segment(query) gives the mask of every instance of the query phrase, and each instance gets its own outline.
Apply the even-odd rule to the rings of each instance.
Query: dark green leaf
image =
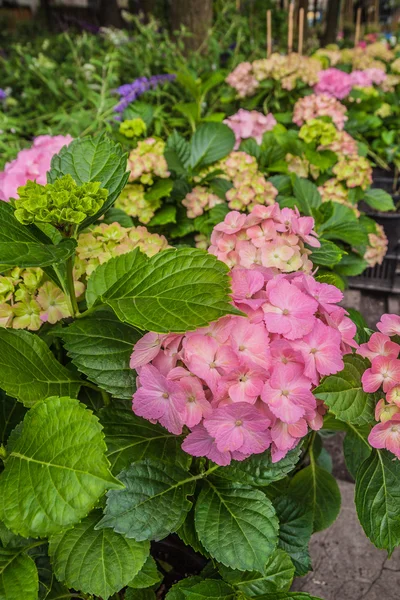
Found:
[[[329,241],[322,238],[320,238],[321,248],[312,248],[312,254],[310,258],[315,265],[319,265],[331,267],[335,265],[340,262],[343,256],[344,252],[341,248],[332,242]]]
[[[0,328],[0,385],[10,396],[15,397],[26,406],[32,406],[38,401],[47,397],[57,395],[77,396],[81,383],[79,379],[56,360],[44,341],[34,334],[26,331]]]
[[[158,571],[156,562],[150,554],[139,572],[135,576],[129,583],[129,587],[136,589],[140,589],[147,588],[154,586],[160,583],[163,578],[160,572]]]
[[[190,148],[190,166],[193,168],[203,168],[221,159],[230,153],[233,149],[235,142],[235,136],[233,132],[227,125],[220,123],[204,123],[197,129],[192,138]]]
[[[362,387],[361,378],[363,374],[368,367],[368,361],[357,355],[349,354],[344,357],[344,369],[337,374],[326,377],[323,381],[313,392],[316,397],[324,402],[330,409],[333,414],[337,416],[340,420],[357,425],[362,425],[370,422],[374,420],[374,411],[375,407],[374,396],[363,391]]]
[[[148,227],[152,227],[161,226],[172,223],[176,223],[176,207],[171,205],[166,205],[156,212],[154,216],[148,224]]]
[[[363,200],[372,208],[380,212],[384,212],[388,211],[395,210],[395,207],[392,196],[382,189],[371,188],[364,193]]]
[[[316,185],[305,179],[295,176],[293,187],[293,192],[297,201],[297,205],[301,213],[308,216],[313,216],[313,210],[319,207],[322,201],[321,196]]]
[[[0,400],[1,404],[0,411],[0,443],[5,445],[11,432],[23,419],[27,411],[25,407],[19,402],[15,398],[11,398],[5,394],[1,389],[0,392]]]
[[[130,120],[139,118],[143,120],[147,128],[151,125],[154,117],[154,107],[150,104],[149,104],[136,100],[135,102],[130,104],[124,111],[124,120]]]
[[[178,132],[174,131],[168,139],[166,145],[164,155],[168,165],[168,169],[175,172],[178,175],[185,175],[190,157],[190,147],[188,142],[184,138],[180,136]]]
[[[203,581],[201,577],[197,576],[189,577],[180,581],[174,585],[173,585],[171,589],[166,596],[166,600],[185,600],[186,598],[184,591],[188,590]]]
[[[103,519],[99,523],[98,527],[105,528],[109,527],[129,538],[133,538],[139,541],[154,539],[158,540],[163,538],[180,527],[193,504],[186,498],[194,493],[194,483],[188,472],[179,467],[165,464],[158,461],[146,459],[135,463],[120,473],[119,479],[125,486],[125,490],[112,490],[107,495],[107,505]]]
[[[107,224],[112,224],[116,222],[120,224],[123,228],[131,228],[134,224],[133,219],[122,210],[114,207],[108,209],[108,210],[104,216],[103,222]]]
[[[367,440],[371,428],[369,425],[361,426],[349,428],[347,433],[343,442],[343,450],[347,468],[355,480],[359,466],[370,456],[372,450]]]
[[[173,181],[170,179],[159,179],[145,194],[145,198],[148,202],[153,203],[157,203],[161,199],[169,196],[173,188]]]
[[[367,261],[362,257],[354,252],[350,252],[342,257],[340,262],[336,265],[335,269],[340,275],[347,276],[355,276],[361,274],[368,266]]]
[[[216,560],[233,569],[262,571],[265,565],[266,559],[275,551],[278,533],[278,522],[272,505],[269,499],[260,491],[247,486],[216,480],[212,482],[208,479],[196,502],[195,517],[196,529],[200,540],[206,549]]]
[[[135,388],[136,373],[130,368],[129,364],[134,345],[141,336],[134,328],[129,325],[120,322],[111,310],[99,310],[90,316],[77,320],[62,330],[62,337],[69,355],[74,365],[92,381],[115,397],[131,399]]]
[[[360,223],[352,209],[336,202],[323,204],[325,210],[332,208],[332,213],[329,218],[319,225],[317,229],[318,233],[326,239],[343,241],[353,246],[364,245],[368,245],[368,238],[367,233]]]
[[[400,461],[394,460],[393,455],[385,450],[373,450],[369,458],[361,464],[357,472],[356,481],[355,501],[359,520],[367,536],[377,548],[386,549],[390,555],[396,547],[400,545],[400,489],[399,485],[400,475]]]
[[[195,584],[189,588],[182,588],[183,596],[189,600],[234,600],[236,595],[233,588],[225,582],[213,579],[207,579]]]
[[[37,600],[38,596],[38,573],[34,561],[25,553],[21,549],[9,550],[0,547],[0,598],[6,600]]]
[[[289,496],[279,495],[273,502],[279,522],[279,531],[278,546],[289,554],[295,567],[297,576],[302,576],[311,570],[311,561],[308,547],[313,530],[313,512],[307,504],[303,502],[301,498],[297,499]]]

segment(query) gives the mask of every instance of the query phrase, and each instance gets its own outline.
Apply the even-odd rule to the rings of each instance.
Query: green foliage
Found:
[[[101,511],[95,511],[83,520],[73,528],[51,537],[50,541],[49,550],[54,570],[58,579],[67,583],[68,587],[81,590],[85,593],[92,594],[107,598],[124,587],[137,575],[144,565],[149,553],[149,542],[138,542],[124,537],[109,529],[96,530],[96,525],[101,517]]]
[[[100,423],[94,415],[75,399],[54,397],[38,402],[25,416],[22,427],[14,440],[5,464],[5,468],[0,477],[0,518],[10,530],[24,536],[42,537],[57,533],[72,525],[85,516],[107,489],[120,487],[120,483],[113,478],[109,470],[109,463],[105,455],[106,447]]]
[[[43,340],[34,334],[29,332],[0,328],[0,386],[11,396],[15,397],[26,406],[30,407],[39,401],[50,396],[67,396],[76,397],[82,383],[75,374],[57,361]]]
[[[293,192],[297,202],[297,205],[302,214],[309,216],[313,216],[313,211],[319,207],[322,201],[321,196],[316,186],[311,182],[305,179],[296,176],[293,185]]]
[[[196,502],[195,525],[200,541],[212,557],[224,565],[233,569],[263,571],[266,559],[274,552],[277,543],[278,529],[278,522],[271,501],[260,491],[240,484],[230,483],[217,479],[212,481],[208,480]]]
[[[278,547],[284,550],[290,557],[295,568],[295,572],[297,576],[302,576],[311,570],[311,560],[308,547],[313,530],[314,513],[312,508],[300,498],[296,498],[288,495],[282,495],[273,501],[274,506],[279,522],[279,530]]]
[[[140,570],[129,583],[129,587],[136,589],[142,589],[157,585],[161,582],[163,578],[160,572],[158,571],[157,564],[153,558],[149,555],[144,564]],[[141,542],[141,544],[146,544],[146,542]]]
[[[122,490],[111,490],[107,495],[107,504],[104,516],[97,527],[109,527],[128,538],[132,538],[138,541],[149,540],[158,540],[177,530],[183,522],[192,505],[187,497],[192,495],[194,491],[194,482],[189,473],[180,467],[164,464],[158,461],[147,459],[135,463],[120,473],[118,478],[126,488]]]
[[[235,137],[233,132],[228,126],[221,123],[205,123],[199,127],[193,136],[191,143],[189,165],[193,168],[199,169],[207,166],[226,156],[233,149],[235,142]]]
[[[37,600],[39,583],[38,580],[38,573],[34,561],[24,551],[24,549],[5,549],[0,547],[0,598],[7,600],[21,600],[22,597],[25,600]]]
[[[363,200],[372,208],[380,212],[395,210],[395,207],[392,196],[391,196],[385,191],[381,189],[370,189],[363,195]]]
[[[255,454],[245,461],[241,462],[235,461],[219,472],[219,476],[241,483],[257,486],[267,486],[274,482],[282,479],[294,469],[299,460],[301,451],[301,443],[296,448],[290,451],[283,459],[276,463],[272,462],[270,451],[267,451],[261,454]]]
[[[24,225],[36,222],[50,223],[59,226],[65,226],[69,224],[79,224],[87,217],[93,216],[100,210],[107,198],[109,192],[101,187],[100,182],[86,183],[78,186],[69,174],[56,180],[53,184],[41,185],[29,180],[25,186],[18,188],[19,197],[15,202],[16,207],[15,218]]]

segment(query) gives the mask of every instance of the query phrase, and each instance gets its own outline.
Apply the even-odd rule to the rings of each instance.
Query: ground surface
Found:
[[[293,589],[297,591],[306,591],[325,600],[400,600],[400,549],[396,550],[389,560],[386,552],[375,548],[365,535],[358,521],[354,504],[354,483],[339,481],[342,497],[342,508],[339,517],[333,526],[327,530],[313,535],[310,548],[314,570],[305,577],[297,579]]]

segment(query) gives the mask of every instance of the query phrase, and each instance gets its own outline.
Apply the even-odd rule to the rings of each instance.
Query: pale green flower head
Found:
[[[91,182],[78,186],[71,175],[65,175],[53,184],[41,185],[29,180],[26,185],[18,188],[19,199],[15,200],[15,217],[23,224],[29,224],[35,222],[51,223],[59,228],[68,224],[79,224],[87,217],[96,214],[103,205],[108,196],[108,191],[102,187],[100,182]]]
[[[130,139],[131,138],[138,137],[146,133],[146,125],[144,121],[140,118],[135,118],[137,119],[126,120],[121,123],[119,128],[119,132],[126,137]]]
[[[328,145],[335,141],[338,133],[337,130],[333,124],[319,119],[310,119],[307,123],[302,126],[299,132],[299,137],[307,143],[315,143],[319,145]]]

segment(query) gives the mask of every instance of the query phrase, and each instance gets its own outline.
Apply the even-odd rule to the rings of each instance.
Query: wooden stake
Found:
[[[294,8],[294,4],[292,1],[289,6],[288,27],[288,54],[291,54],[293,49],[293,26]]]
[[[302,6],[299,11],[299,27],[298,48],[298,55],[302,55],[303,51],[304,31],[304,9]]]
[[[240,11],[241,7],[241,3],[240,0],[236,0],[236,10],[239,11]]]
[[[267,28],[267,58],[271,57],[272,51],[272,27],[271,10],[267,10],[266,12]]]
[[[361,7],[357,9],[356,24],[355,35],[354,46],[357,47],[360,40],[361,19]]]

